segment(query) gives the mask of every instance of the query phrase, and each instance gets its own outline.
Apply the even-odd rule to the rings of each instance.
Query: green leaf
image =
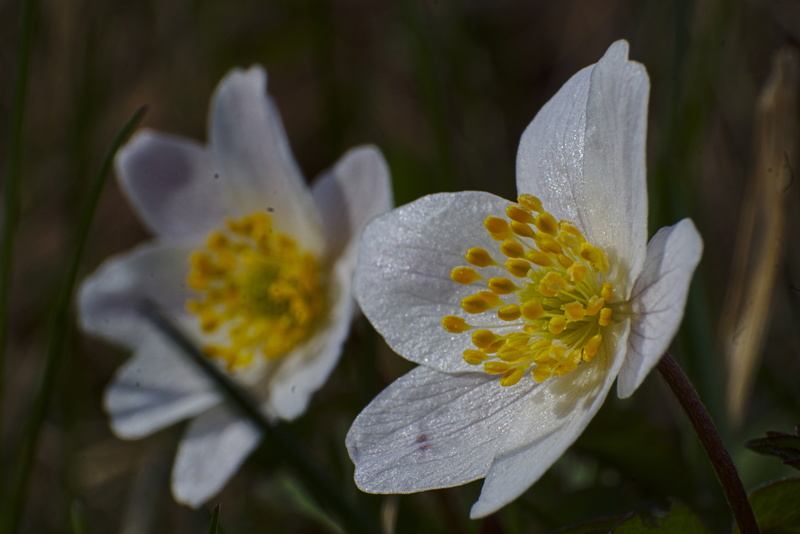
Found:
[[[762,534],[770,533],[771,534],[800,533],[800,478],[790,478],[765,485],[751,492],[749,498],[750,503]]]
[[[708,531],[694,512],[685,505],[675,501],[666,516],[644,519],[639,515],[634,516],[620,523],[611,531],[615,534],[637,534],[655,532],[665,534],[669,533],[682,534],[706,534]]]
[[[613,531],[614,527],[631,516],[617,516],[613,517],[592,520],[560,529],[550,534],[604,534]]]
[[[210,523],[208,531],[208,534],[216,534],[219,520],[220,510],[220,504],[217,504],[213,509]]]
[[[745,443],[746,447],[757,453],[776,456],[782,459],[784,464],[794,468],[800,470],[800,424],[795,429],[795,435],[780,432],[768,431],[766,437],[751,440]]]

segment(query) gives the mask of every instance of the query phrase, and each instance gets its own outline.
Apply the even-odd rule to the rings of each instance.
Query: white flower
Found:
[[[616,378],[618,396],[629,397],[666,350],[680,323],[691,277],[701,254],[702,242],[690,219],[660,230],[648,244],[645,151],[646,119],[649,83],[644,66],[627,60],[628,44],[620,40],[596,64],[580,71],[544,106],[522,136],[517,161],[518,204],[481,191],[428,196],[376,218],[364,229],[354,291],[364,313],[397,353],[421,365],[390,385],[357,417],[347,437],[348,450],[356,466],[355,481],[362,490],[377,493],[406,493],[458,485],[485,477],[480,497],[471,510],[471,517],[485,517],[516,498],[543,474],[582,432],[601,405]]]
[[[219,85],[211,102],[208,146],[147,130],[140,133],[117,155],[117,172],[121,185],[156,239],[107,262],[82,285],[79,301],[82,328],[133,350],[135,356],[120,368],[104,400],[115,432],[123,438],[139,438],[185,418],[193,418],[179,447],[172,476],[174,498],[193,507],[202,504],[225,484],[260,440],[260,433],[229,409],[211,383],[138,312],[143,299],[153,301],[194,336],[198,345],[258,398],[269,418],[293,419],[305,411],[311,394],[322,385],[337,361],[355,309],[351,288],[359,235],[368,219],[392,207],[388,169],[379,151],[372,147],[354,148],[308,189],[294,161],[277,111],[266,93],[266,74],[260,67],[230,72]]]

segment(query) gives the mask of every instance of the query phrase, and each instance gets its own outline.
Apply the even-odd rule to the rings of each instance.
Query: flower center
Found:
[[[310,337],[320,320],[325,308],[324,288],[316,258],[311,254],[300,250],[292,238],[273,231],[269,214],[259,212],[239,220],[228,220],[225,228],[209,233],[205,248],[191,253],[188,285],[200,294],[199,298],[187,301],[187,309],[197,316],[203,332],[222,342],[205,346],[204,350],[211,357],[223,360],[229,370],[250,365],[258,354],[269,361],[279,358]]]
[[[446,316],[441,320],[444,329],[452,333],[471,332],[473,348],[464,351],[463,359],[471,365],[483,365],[484,372],[501,375],[500,384],[507,387],[516,384],[529,369],[536,382],[571,372],[582,362],[590,362],[603,348],[602,331],[612,320],[613,285],[603,279],[610,265],[603,250],[587,241],[577,227],[568,221],[558,221],[542,208],[541,200],[531,195],[519,195],[518,202],[507,207],[505,218],[490,216],[485,219],[484,226],[492,238],[498,242],[498,250],[506,260],[501,264],[485,249],[474,247],[467,251],[466,260],[471,266],[455,267],[450,278],[459,284],[486,286],[475,293],[462,299],[461,305],[465,312],[474,315],[488,314],[500,320],[493,324],[471,325],[462,317]]]

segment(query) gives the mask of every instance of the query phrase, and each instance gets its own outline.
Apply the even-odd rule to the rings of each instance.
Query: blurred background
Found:
[[[328,167],[349,147],[374,142],[385,154],[393,176],[397,205],[433,192],[478,189],[514,198],[515,156],[520,135],[540,107],[580,68],[597,61],[615,39],[629,40],[631,58],[646,64],[651,80],[648,151],[650,232],[690,215],[704,238],[705,248],[675,352],[721,428],[748,488],[793,472],[777,460],[748,451],[742,444],[771,430],[791,432],[800,421],[800,252],[796,246],[800,200],[794,178],[797,138],[784,135],[776,168],[760,157],[756,100],[769,77],[775,52],[800,40],[800,3],[796,0],[678,0],[671,2],[560,0],[402,0],[391,2],[356,0],[184,0],[152,1],[40,0],[35,11],[21,165],[21,211],[15,244],[2,398],[1,486],[6,501],[43,368],[49,333],[47,325],[89,187],[116,132],[139,106],[149,106],[141,126],[205,141],[210,92],[230,68],[260,63],[268,70],[268,88],[278,105],[296,158],[309,180]],[[413,366],[388,350],[363,318],[355,323],[340,364],[303,417],[286,427],[365,515],[388,518],[398,532],[544,532],[596,517],[665,510],[671,497],[690,505],[712,529],[728,528],[730,515],[703,452],[660,377],[655,372],[631,399],[620,401],[613,394],[577,444],[521,498],[486,520],[467,519],[481,484],[399,497],[364,495],[355,488],[343,439],[356,413],[385,386]],[[24,500],[22,532],[72,532],[71,515],[84,516],[88,532],[206,532],[213,503],[196,511],[174,503],[169,491],[169,475],[180,426],[138,441],[120,441],[110,432],[101,403],[104,389],[127,353],[75,331],[73,312],[54,388],[33,454],[33,468]],[[221,524],[225,532],[337,532],[337,528],[267,443],[253,455],[214,502],[222,502]],[[81,278],[104,260],[149,238],[112,178],[103,192],[81,266]],[[0,156],[5,174],[8,164],[22,1],[0,1]],[[775,116],[797,122],[797,93],[780,104]]]

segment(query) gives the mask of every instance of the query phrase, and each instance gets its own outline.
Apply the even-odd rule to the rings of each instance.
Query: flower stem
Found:
[[[711,462],[732,512],[741,534],[759,534],[759,529],[742,483],[732,459],[725,446],[713,421],[690,381],[671,354],[666,352],[657,366],[659,371],[673,392],[694,428],[697,435]]]

